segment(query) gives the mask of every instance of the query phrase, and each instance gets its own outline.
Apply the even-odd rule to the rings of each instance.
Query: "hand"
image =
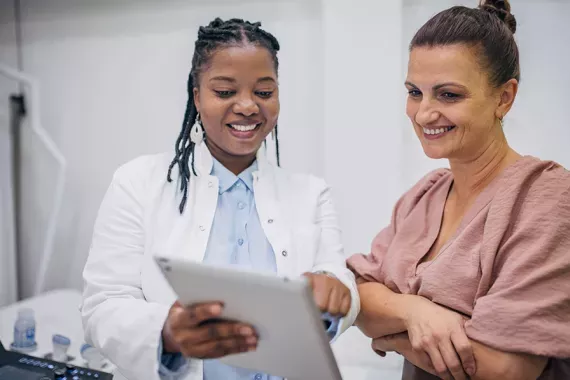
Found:
[[[464,326],[466,318],[459,314],[438,305],[420,296],[408,296],[406,311],[406,318],[405,322],[412,348],[417,353],[427,353],[438,376],[446,379],[451,378],[449,373],[456,379],[462,380],[467,378],[466,373],[471,376],[475,374],[476,370],[475,360],[471,344],[465,333]]]
[[[171,307],[162,331],[163,347],[166,352],[175,353],[181,352],[185,357],[203,359],[218,358],[232,354],[255,350],[257,343],[257,337],[253,328],[249,325],[237,322],[219,320],[223,308],[222,304],[213,302],[211,303],[197,304],[186,307],[177,302]]]
[[[303,275],[308,278],[313,291],[314,300],[319,309],[323,312],[327,312],[334,316],[345,316],[349,312],[351,304],[351,296],[350,291],[342,282],[335,278],[326,274],[306,273]]]
[[[377,338],[372,340],[372,347],[374,351],[382,357],[386,356],[386,352],[395,352],[403,356],[414,365],[432,374],[437,377],[437,373],[433,367],[430,357],[424,352],[418,352],[413,349],[409,340],[408,333],[404,331],[404,333],[395,334]]]

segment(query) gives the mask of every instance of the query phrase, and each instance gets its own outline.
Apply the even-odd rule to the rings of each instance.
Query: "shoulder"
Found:
[[[113,178],[114,181],[125,182],[142,181],[151,179],[154,177],[162,177],[166,178],[169,165],[173,155],[166,153],[160,153],[158,154],[144,155],[133,159],[119,166],[114,173]]]
[[[142,155],[123,164],[117,168],[113,175],[111,186],[120,188],[140,200],[145,199],[156,193],[161,191],[167,183],[168,168],[172,159],[172,154],[166,153],[158,153],[160,154]],[[172,173],[172,180],[176,182],[178,175],[178,171],[175,167]]]
[[[321,177],[311,174],[291,171],[280,167],[271,166],[271,170],[275,173],[275,178],[279,185],[295,193],[308,193],[312,194],[316,193],[320,193],[328,189],[329,187],[325,180]]]
[[[516,163],[513,168],[506,173],[503,179],[499,199],[505,204],[509,204],[504,198],[513,197],[511,204],[514,208],[513,213],[517,220],[533,220],[533,224],[537,225],[542,221],[550,221],[557,220],[570,226],[570,172],[558,163],[551,161],[545,161],[526,156]]]
[[[425,197],[445,188],[453,178],[450,170],[445,168],[441,168],[432,171],[427,174],[403,194],[396,204],[396,212],[401,216],[405,216]]]

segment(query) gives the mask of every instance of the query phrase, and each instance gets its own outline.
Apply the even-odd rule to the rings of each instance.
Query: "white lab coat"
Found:
[[[181,198],[176,167],[173,171],[173,183],[166,182],[166,174],[171,158],[170,154],[143,156],[128,163],[117,170],[101,205],[95,225],[92,244],[84,272],[85,287],[81,309],[86,341],[96,347],[117,366],[116,379],[143,380],[159,379],[157,353],[162,328],[170,306],[176,300],[176,296],[152,260],[152,255],[156,253],[181,256],[189,260],[202,261],[205,253],[218,199],[218,179],[211,175],[212,157],[204,143],[196,149],[195,165],[197,176],[191,175],[186,210],[181,216],[178,209]],[[258,170],[254,175],[254,196],[262,227],[276,255],[278,274],[292,276],[306,272],[324,270],[332,273],[350,289],[352,297],[350,312],[343,320],[339,330],[343,331],[352,325],[359,311],[360,303],[353,274],[346,268],[337,216],[332,203],[330,191],[323,180],[307,175],[291,174],[267,161],[263,147],[257,154]],[[193,358],[186,380],[202,380],[202,361]]]

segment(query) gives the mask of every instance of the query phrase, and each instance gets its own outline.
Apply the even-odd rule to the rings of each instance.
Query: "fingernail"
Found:
[[[222,310],[220,305],[213,305],[212,307],[211,305],[210,312],[213,314],[219,314],[221,311]]]
[[[256,343],[257,342],[257,338],[253,337],[249,337],[246,339],[246,343],[250,345],[252,345]]]
[[[249,327],[241,327],[240,332],[240,334],[246,336],[253,335],[253,330]]]

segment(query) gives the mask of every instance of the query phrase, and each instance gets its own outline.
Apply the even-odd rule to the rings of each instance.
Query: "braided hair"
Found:
[[[200,26],[192,60],[192,67],[188,77],[187,86],[188,98],[181,130],[175,144],[175,154],[168,169],[167,180],[172,183],[171,173],[174,167],[178,166],[180,182],[180,190],[183,194],[179,209],[181,214],[184,210],[187,199],[191,169],[196,176],[194,165],[194,151],[195,145],[190,139],[190,132],[198,117],[198,112],[194,103],[193,89],[198,85],[201,72],[208,63],[213,54],[220,48],[248,44],[253,44],[267,49],[271,55],[275,68],[275,72],[278,72],[278,60],[277,56],[280,46],[276,38],[271,34],[263,30],[260,22],[253,23],[239,19],[231,19],[226,21],[216,18],[207,26]],[[277,134],[277,126],[275,126],[274,133],[276,147],[277,165],[279,165],[279,146]]]

